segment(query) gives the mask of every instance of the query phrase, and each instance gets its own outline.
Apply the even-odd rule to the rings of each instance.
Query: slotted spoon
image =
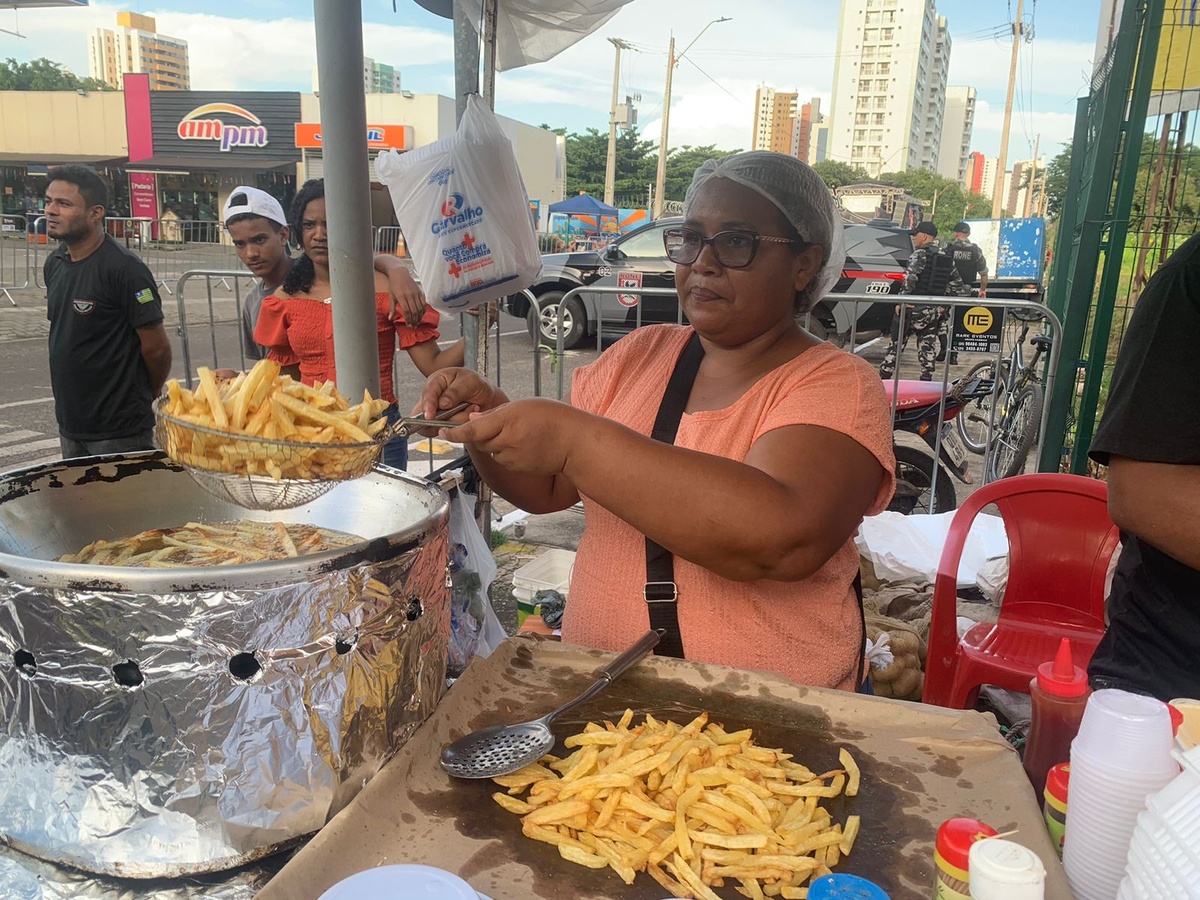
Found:
[[[581,694],[539,719],[521,724],[494,726],[476,731],[444,747],[440,759],[442,767],[452,776],[467,779],[485,779],[512,773],[537,760],[552,748],[555,740],[549,727],[557,717],[584,703],[605,689],[647,655],[659,643],[663,630],[651,630],[598,673],[597,680]]]

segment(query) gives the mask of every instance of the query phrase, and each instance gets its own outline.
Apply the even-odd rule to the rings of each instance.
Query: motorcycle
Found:
[[[894,432],[905,432],[917,435],[930,447],[930,453],[918,447],[894,442],[897,482],[895,492],[888,509],[907,515],[916,512],[946,512],[957,508],[957,496],[950,474],[966,485],[974,483],[967,461],[967,450],[955,428],[954,420],[972,401],[992,395],[994,388],[994,379],[969,377],[951,383],[945,391],[942,384],[913,380],[885,381],[884,386],[890,402],[895,395]],[[934,461],[934,449],[939,452],[940,461]]]

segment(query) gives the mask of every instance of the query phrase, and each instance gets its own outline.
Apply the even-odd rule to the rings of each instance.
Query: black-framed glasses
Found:
[[[762,242],[791,244],[804,242],[786,238],[762,235],[751,231],[733,230],[724,231],[706,238],[699,231],[685,227],[664,230],[664,243],[667,257],[671,262],[682,265],[690,265],[695,262],[705,245],[711,245],[717,262],[725,268],[746,268],[751,264]]]

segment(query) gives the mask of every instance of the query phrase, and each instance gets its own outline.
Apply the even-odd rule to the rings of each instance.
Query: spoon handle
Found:
[[[544,718],[547,726],[564,713],[581,705],[608,687],[618,678],[646,656],[658,644],[663,632],[659,630],[649,630],[639,640],[599,672],[597,680],[582,693],[548,714]]]

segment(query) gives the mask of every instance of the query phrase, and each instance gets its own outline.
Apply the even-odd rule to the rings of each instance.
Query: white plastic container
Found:
[[[1018,843],[998,838],[986,838],[972,843],[969,854],[970,892],[971,900],[1043,900],[1046,872],[1041,860],[1031,851]]]
[[[559,549],[550,549],[514,572],[512,593],[517,602],[519,623],[524,621],[525,617],[537,611],[533,599],[539,590],[554,590],[567,597],[571,575],[576,555],[574,551]]]
[[[387,865],[363,871],[344,879],[331,887],[320,896],[319,900],[487,900],[474,891],[468,883],[451,872],[425,865]]]
[[[1162,789],[1178,775],[1178,766],[1171,756],[1171,725],[1166,705],[1155,699],[1113,690],[1101,690],[1092,695],[1071,751],[1070,822],[1064,845],[1063,862],[1076,900],[1113,900],[1123,879],[1139,814],[1146,808],[1147,798]]]
[[[1198,900],[1200,894],[1200,747],[1175,756],[1182,762],[1182,772],[1158,793],[1148,798],[1147,807],[1139,816],[1128,856],[1128,865],[1119,896],[1184,898]]]

